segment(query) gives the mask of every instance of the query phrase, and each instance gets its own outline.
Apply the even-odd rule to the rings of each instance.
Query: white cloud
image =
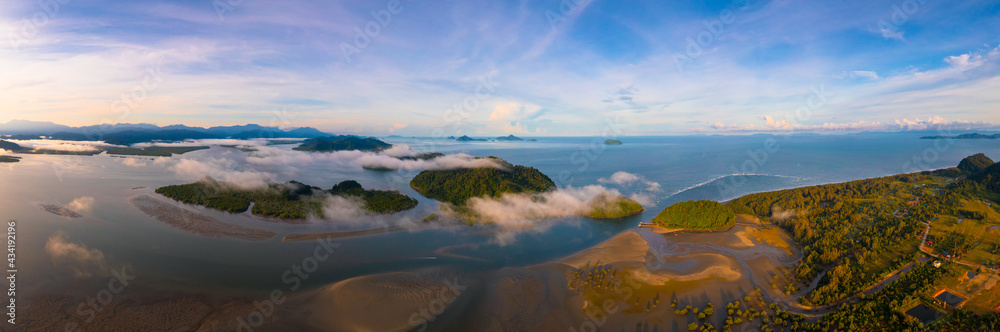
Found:
[[[246,189],[267,187],[269,184],[274,182],[275,174],[253,170],[243,170],[236,161],[230,159],[213,157],[205,160],[183,159],[178,160],[175,164],[170,167],[176,174],[191,181],[199,180],[206,176],[208,176],[220,181],[226,182],[238,187]]]
[[[145,167],[147,164],[137,158],[121,158],[121,161],[122,165],[130,167]]]
[[[77,212],[88,212],[92,210],[92,207],[95,201],[94,197],[88,196],[84,196],[75,199],[68,204],[68,208]]]
[[[859,77],[871,79],[877,79],[879,78],[877,73],[873,71],[852,71],[849,75],[853,78],[857,78]]]
[[[602,183],[609,184],[613,183],[622,186],[630,186],[639,181],[647,187],[642,190],[650,192],[657,192],[661,191],[661,187],[659,183],[648,180],[641,176],[623,171],[618,171],[608,178],[599,178],[597,182]]]
[[[496,223],[503,226],[520,227],[533,224],[539,219],[579,216],[589,213],[596,200],[622,196],[619,191],[601,186],[591,185],[580,188],[570,187],[542,193],[528,194],[505,194],[497,198],[483,197],[476,197],[469,199],[466,203],[477,215],[486,221]]]
[[[541,113],[542,108],[536,105],[528,105],[517,103],[504,103],[496,106],[489,117],[489,121],[516,121],[534,118]]]

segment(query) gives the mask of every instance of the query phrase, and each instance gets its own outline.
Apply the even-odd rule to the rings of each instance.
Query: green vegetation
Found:
[[[486,168],[439,170],[425,170],[414,177],[410,184],[413,188],[423,195],[444,202],[460,205],[464,204],[467,199],[474,197],[497,197],[505,193],[527,193],[548,191],[555,188],[555,184],[549,177],[532,167],[514,166],[496,157],[489,157],[498,163],[502,168]]]
[[[614,139],[608,139],[603,143],[606,145],[621,145],[623,144],[620,140]]]
[[[327,195],[360,197],[365,203],[365,209],[373,213],[388,214],[411,209],[417,205],[417,201],[395,191],[365,190],[356,181],[345,181],[335,186],[329,191],[292,181],[284,184],[273,184],[266,188],[254,189],[241,189],[209,179],[182,185],[169,185],[155,189],[157,193],[184,203],[200,205],[228,212],[237,213],[246,211],[253,201],[252,214],[287,219],[303,219],[311,215],[322,218],[324,200]]]
[[[645,211],[641,204],[631,199],[621,196],[619,196],[613,199],[609,197],[600,197],[595,200],[595,206],[593,206],[593,210],[588,214],[589,217],[605,219],[620,218],[637,214]]]
[[[980,153],[975,155],[965,158],[959,163],[958,168],[964,172],[970,174],[975,174],[980,172],[986,169],[990,166],[994,164],[994,161],[982,153]]]
[[[667,207],[654,218],[652,222],[662,227],[675,229],[704,230],[715,230],[724,229],[733,226],[736,220],[736,216],[730,208],[720,203],[714,201],[700,200],[698,201],[688,201],[676,203]]]
[[[301,145],[292,149],[300,151],[325,152],[329,152],[349,150],[372,151],[379,151],[392,146],[375,138],[340,135],[342,136],[319,137],[310,139],[303,141]]]
[[[0,163],[10,163],[19,162],[21,158],[12,156],[0,155]]]

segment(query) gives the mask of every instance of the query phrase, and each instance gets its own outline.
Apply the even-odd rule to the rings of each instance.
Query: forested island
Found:
[[[620,140],[614,139],[608,139],[603,143],[606,145],[621,145],[623,144]]]
[[[608,219],[621,218],[638,214],[644,212],[644,207],[639,203],[629,198],[621,196],[615,197],[598,197],[593,204],[592,210],[586,216],[598,219]]]
[[[339,136],[319,137],[308,139],[304,141],[297,147],[293,148],[294,150],[316,152],[330,152],[351,150],[370,151],[380,151],[391,147],[391,145],[375,138],[367,137],[361,137],[345,135],[339,135]]]
[[[444,202],[460,205],[464,204],[467,199],[474,197],[497,197],[505,193],[528,193],[549,191],[556,188],[555,183],[546,175],[534,168],[518,165],[513,165],[499,158],[493,157],[487,157],[499,164],[500,168],[489,167],[481,168],[467,168],[447,170],[424,170],[411,180],[410,186],[423,195]]]
[[[327,196],[356,197],[364,202],[364,209],[374,214],[390,214],[415,208],[418,202],[414,199],[395,191],[365,190],[358,182],[351,180],[344,181],[327,190],[293,181],[282,184],[273,184],[266,188],[256,189],[239,189],[228,184],[217,182],[209,177],[197,182],[181,185],[169,185],[155,189],[157,193],[184,203],[199,205],[233,213],[245,212],[248,208],[252,214],[285,219],[305,219],[311,215],[320,218],[324,217],[323,207]]]
[[[0,163],[12,163],[19,162],[21,158],[19,157],[3,155],[0,155]]]
[[[465,208],[466,201],[475,197],[497,198],[505,194],[536,194],[548,192],[557,189],[556,185],[549,177],[533,167],[514,165],[497,157],[486,157],[498,163],[499,168],[491,167],[445,170],[425,170],[414,177],[410,184],[413,189],[427,197],[452,204],[462,217],[474,219],[473,211]],[[612,197],[604,195],[593,198],[590,202],[590,210],[583,212],[582,216],[603,219],[620,218],[644,212],[642,205],[631,199],[621,196]],[[539,196],[533,199],[544,199]]]
[[[718,202],[705,200],[700,200],[696,201],[687,201],[676,203],[665,208],[651,221],[658,226],[670,229],[697,230],[704,230],[709,231],[725,229],[733,226],[736,220],[736,216],[730,208]]]

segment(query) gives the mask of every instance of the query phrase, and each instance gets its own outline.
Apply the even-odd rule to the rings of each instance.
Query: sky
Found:
[[[291,128],[309,126],[337,134],[581,136],[616,130],[622,135],[735,134],[762,132],[834,132],[942,129],[997,129],[1000,117],[1000,0],[978,1],[909,0],[905,1],[604,1],[600,0],[472,1],[314,1],[216,0],[177,1],[5,1],[0,10],[0,123],[16,119],[47,121],[76,126],[109,123],[209,126],[253,123]]]

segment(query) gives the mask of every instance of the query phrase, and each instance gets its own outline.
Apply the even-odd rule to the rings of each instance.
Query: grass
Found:
[[[750,235],[758,242],[774,247],[782,249],[791,254],[791,244],[793,241],[786,231],[776,227],[769,227],[765,228],[761,228],[753,230]]]

